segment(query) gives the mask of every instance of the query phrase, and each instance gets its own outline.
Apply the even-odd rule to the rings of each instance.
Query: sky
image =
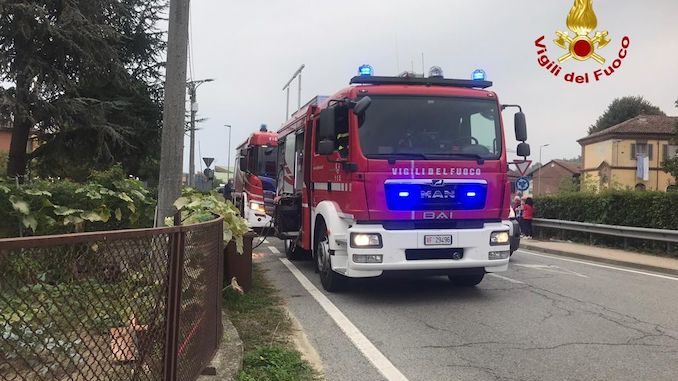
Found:
[[[193,79],[215,78],[215,82],[204,84],[198,89],[199,117],[207,118],[196,134],[201,157],[215,157],[217,165],[226,165],[228,156],[228,131],[224,124],[232,125],[231,165],[234,165],[235,148],[263,124],[276,131],[285,120],[286,97],[282,88],[299,66],[305,64],[302,79],[302,104],[316,95],[330,95],[346,86],[361,64],[370,64],[378,75],[396,75],[405,70],[422,71],[422,52],[426,73],[431,65],[442,67],[446,77],[467,79],[475,68],[484,68],[501,103],[521,105],[527,116],[528,136],[533,160],[538,161],[540,146],[544,144],[542,162],[554,159],[577,157],[582,152],[577,140],[586,136],[588,127],[595,122],[614,98],[630,95],[641,95],[670,115],[678,115],[675,102],[678,98],[678,4],[676,0],[593,0],[598,22],[597,31],[608,31],[611,43],[595,52],[607,59],[603,66],[594,61],[566,61],[558,78],[540,66],[535,41],[542,36],[547,47],[546,55],[555,60],[566,52],[553,43],[557,31],[568,31],[565,22],[573,0],[415,0],[341,0],[249,0],[245,1],[193,0],[191,6],[191,74]],[[624,36],[628,36],[630,43],[621,65],[612,76],[586,84],[568,83],[563,78],[569,72],[581,74],[608,67],[618,55]],[[515,149],[512,110],[504,113],[508,149]],[[291,87],[290,112],[297,106],[297,82]],[[185,145],[184,168],[188,168],[188,138]]]

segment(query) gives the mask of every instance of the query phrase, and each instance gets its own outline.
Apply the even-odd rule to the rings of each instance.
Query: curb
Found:
[[[546,248],[534,245],[526,244],[521,241],[520,246],[518,250],[524,249],[546,253],[561,256],[585,260],[602,263],[634,268],[636,269],[650,271],[668,275],[678,275],[678,270],[674,269],[642,264],[631,262],[593,256],[554,249]]]
[[[236,329],[228,318],[225,312],[222,310],[222,317],[223,333],[221,343],[209,365],[204,370],[202,375],[198,377],[197,381],[212,381],[216,380],[223,381],[230,381],[235,380],[243,365],[244,351],[244,347]]]

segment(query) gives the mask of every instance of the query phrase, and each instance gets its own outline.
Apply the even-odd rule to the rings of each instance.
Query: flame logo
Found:
[[[592,0],[575,0],[573,6],[568,15],[566,25],[570,30],[578,35],[587,35],[597,27],[597,18],[593,8]]]
[[[556,32],[557,38],[553,41],[560,47],[568,51],[568,53],[559,58],[559,62],[563,62],[571,58],[582,61],[593,59],[601,64],[605,62],[604,58],[595,52],[596,49],[601,49],[611,42],[606,31],[597,31],[592,38],[588,35],[597,27],[598,20],[593,8],[592,0],[574,0],[574,3],[567,17],[566,24],[568,28],[576,34],[572,38],[568,33],[560,31]]]

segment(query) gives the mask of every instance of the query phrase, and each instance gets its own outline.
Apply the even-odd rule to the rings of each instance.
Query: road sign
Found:
[[[529,178],[525,177],[521,177],[516,180],[515,186],[516,185],[517,190],[522,192],[528,190],[530,185],[530,182]]]
[[[207,167],[210,167],[213,162],[214,162],[214,158],[208,157],[203,157],[203,160]]]
[[[214,179],[214,170],[207,168],[203,171],[203,173],[208,180],[210,180]]]
[[[512,163],[516,166],[520,176],[524,176],[527,172],[533,161],[529,160],[524,160],[522,161],[515,161]]]

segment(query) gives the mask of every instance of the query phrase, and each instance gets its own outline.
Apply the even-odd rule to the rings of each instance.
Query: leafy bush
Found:
[[[588,193],[570,193],[543,197],[535,199],[535,217],[613,225],[629,226],[662,229],[678,229],[678,193],[623,191],[610,191],[598,194]]]
[[[229,201],[224,201],[222,197],[215,192],[207,194],[201,193],[191,188],[183,188],[182,195],[173,205],[181,212],[182,219],[182,223],[187,224],[205,222],[213,219],[215,215],[223,217],[224,221],[224,242],[235,240],[238,253],[242,253],[243,249],[243,236],[249,229],[237,208]],[[173,221],[171,217],[165,219],[165,224],[169,226],[173,225]]]
[[[8,157],[8,153],[3,151],[0,151],[0,176],[6,176],[7,165]]]
[[[108,171],[95,173],[87,184],[76,183],[69,180],[33,180],[30,184],[18,185],[8,182],[0,182],[0,237],[10,237],[24,235],[39,235],[67,233],[77,231],[90,231],[145,227],[150,227],[153,222],[155,202],[139,180],[126,178],[122,171],[115,167]]]

